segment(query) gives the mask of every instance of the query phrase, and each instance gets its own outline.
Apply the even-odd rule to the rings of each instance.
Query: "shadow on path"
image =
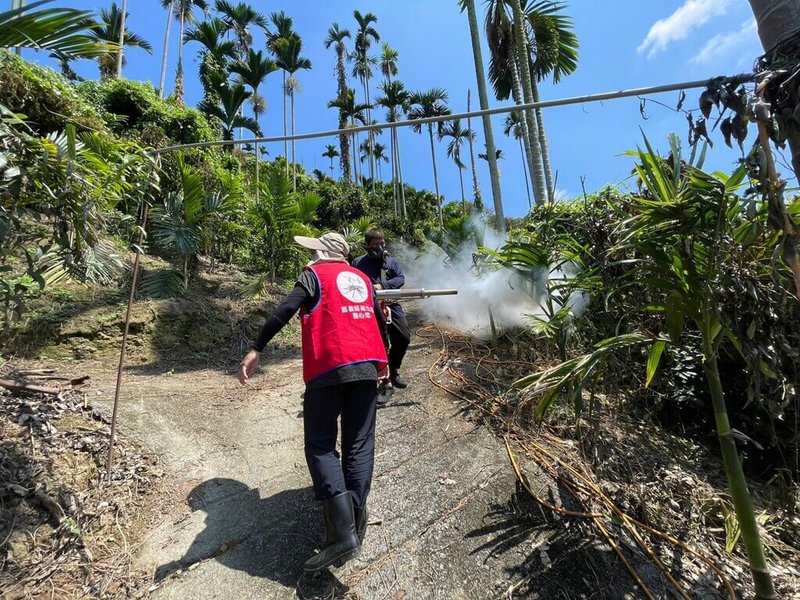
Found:
[[[517,481],[516,490],[505,503],[491,506],[483,526],[468,533],[467,539],[488,536],[489,540],[474,550],[473,554],[488,550],[494,558],[509,553],[518,556],[518,565],[512,563],[505,567],[510,578],[518,582],[514,587],[514,597],[557,598],[600,598],[605,599],[640,598],[642,593],[616,556],[595,534],[591,526],[582,521],[556,516],[537,505]],[[635,560],[650,588],[661,594],[667,594],[668,590],[653,567]],[[549,489],[547,500],[554,504],[558,503]]]
[[[286,490],[262,499],[258,490],[236,480],[225,478],[212,478],[196,486],[186,498],[191,510],[205,511],[205,527],[196,537],[181,559],[158,566],[155,573],[155,582],[162,582],[178,570],[186,570],[196,563],[214,560],[230,569],[244,572],[254,577],[269,579],[294,590],[302,598],[324,597],[332,599],[342,597],[349,590],[327,569],[313,576],[305,575],[301,567],[322,541],[322,516],[311,487]]]

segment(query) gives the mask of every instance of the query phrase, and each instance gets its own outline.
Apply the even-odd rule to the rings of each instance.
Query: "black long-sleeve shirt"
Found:
[[[386,256],[381,262],[375,259],[366,254],[356,257],[352,262],[352,266],[361,271],[370,278],[373,284],[381,284],[384,289],[399,289],[403,287],[405,283],[405,278],[404,273],[400,264],[393,256]],[[389,301],[387,303],[390,308],[393,318],[404,318],[405,314],[404,310],[398,301]]]
[[[319,284],[312,272],[306,270],[301,273],[293,289],[267,319],[258,338],[251,347],[260,353],[269,342],[291,319],[304,306],[308,311],[318,304],[320,296]],[[340,367],[324,374],[307,383],[307,387],[314,388],[336,385],[353,381],[372,380],[377,379],[377,371],[374,364],[370,362],[364,362]],[[385,348],[389,346],[385,319],[378,300],[373,294],[374,311]]]

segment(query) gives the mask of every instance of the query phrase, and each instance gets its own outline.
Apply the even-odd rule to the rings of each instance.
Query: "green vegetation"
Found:
[[[592,412],[597,394],[641,394],[640,385],[651,390],[644,395],[666,419],[690,424],[693,417],[715,424],[738,524],[757,584],[768,598],[771,584],[737,445],[742,439],[752,445],[747,455],[773,462],[773,468],[797,471],[791,460],[777,458],[797,455],[797,439],[780,422],[797,419],[797,404],[774,402],[793,386],[800,368],[800,339],[793,324],[800,316],[800,307],[792,294],[792,272],[774,252],[778,235],[769,226],[769,205],[743,188],[747,170],[744,164],[731,175],[703,172],[702,159],[683,161],[677,136],[670,139],[670,155],[664,159],[646,142],[646,148],[632,153],[641,192],[623,197],[609,191],[579,203],[546,206],[534,211],[524,231],[511,232],[510,241],[498,252],[488,252],[489,257],[529,278],[532,296],[542,298],[545,317],[533,319],[532,331],[550,344],[561,363],[518,380],[528,411],[540,422],[562,398],[574,408],[576,419],[581,418],[587,398]],[[545,291],[533,285],[554,270],[562,275],[545,280]],[[800,201],[795,201],[788,209],[796,216]],[[585,299],[593,299],[586,312],[582,310]]]
[[[639,191],[626,195],[611,189],[568,203],[556,203],[541,112],[509,113],[504,132],[519,141],[532,212],[516,224],[505,219],[497,181],[497,150],[488,127],[484,129],[495,213],[483,216],[477,182],[470,200],[463,185],[464,143],[472,150],[475,132],[460,122],[415,123],[414,131],[429,134],[434,192],[415,189],[403,181],[402,159],[395,129],[387,146],[344,130],[322,155],[330,162],[330,173],[307,173],[295,161],[294,144],[285,144],[283,155],[266,162],[258,145],[187,149],[156,156],[153,148],[234,139],[242,128],[257,134],[265,111],[261,89],[280,70],[284,93],[284,132],[297,132],[295,102],[301,72],[312,67],[290,17],[280,12],[265,17],[244,3],[162,0],[162,5],[181,25],[181,55],[173,95],[165,98],[163,67],[160,89],[118,76],[126,48],[151,49],[148,42],[125,28],[125,15],[116,5],[94,17],[82,11],[44,9],[41,1],[0,15],[0,294],[6,335],[25,314],[27,301],[65,279],[120,288],[129,285],[131,252],[142,251],[152,258],[140,283],[139,297],[161,298],[184,295],[198,285],[198,272],[227,262],[253,275],[252,294],[295,275],[305,259],[290,243],[292,235],[339,229],[354,241],[374,225],[416,247],[436,242],[450,258],[481,240],[473,217],[480,216],[509,236],[500,250],[483,249],[474,256],[475,272],[505,268],[514,272],[516,284],[539,302],[544,313],[530,320],[529,332],[540,354],[552,357],[554,366],[519,379],[523,412],[540,422],[561,402],[567,402],[578,421],[588,408],[590,421],[600,393],[635,396],[667,421],[714,423],[737,521],[760,599],[774,596],[738,445],[747,442],[749,460],[763,460],[766,475],[798,480],[797,383],[800,379],[800,306],[791,290],[800,283],[797,250],[800,200],[785,202],[766,141],[787,142],[798,166],[798,95],[798,78],[774,97],[752,98],[735,85],[705,92],[700,107],[706,119],[716,106],[725,142],[745,142],[748,122],[757,121],[762,139],[731,174],[704,172],[698,138],[708,137],[704,121],[695,123],[692,156],[685,160],[677,138],[671,137],[666,158],[649,145],[632,153]],[[399,79],[398,52],[383,41],[379,57],[371,53],[381,40],[377,15],[355,11],[352,31],[333,23],[324,44],[336,52],[336,95],[328,103],[341,130],[373,122],[373,109],[384,108],[388,122],[450,115],[447,89],[411,90]],[[490,49],[489,76],[496,98],[528,103],[538,100],[537,82],[551,76],[557,81],[576,69],[578,43],[560,2],[489,1],[485,30]],[[199,74],[205,96],[195,109],[183,105],[183,42],[199,44]],[[462,197],[448,204],[439,192],[437,146],[447,138],[447,155],[459,171]],[[481,107],[488,107],[474,1],[462,0],[472,35]],[[60,61],[64,76],[21,59],[11,49],[23,47],[48,50]],[[99,80],[77,82],[68,62],[77,56],[98,59]],[[791,49],[764,56],[761,67],[786,67]],[[65,311],[36,316],[50,332]],[[252,48],[255,27],[266,31],[266,48]],[[66,305],[70,292],[55,289]]]

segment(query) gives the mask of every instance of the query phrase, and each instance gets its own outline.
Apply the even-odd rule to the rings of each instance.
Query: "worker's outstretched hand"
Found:
[[[240,364],[240,367],[238,373],[238,380],[242,385],[246,385],[249,379],[258,367],[260,360],[260,353],[256,350],[251,350],[244,358]]]

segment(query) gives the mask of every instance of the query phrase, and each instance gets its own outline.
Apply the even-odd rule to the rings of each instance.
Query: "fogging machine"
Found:
[[[394,300],[402,298],[418,298],[422,299],[434,296],[457,295],[458,289],[444,289],[430,290],[422,288],[415,289],[402,289],[376,290],[376,296],[381,302],[381,306],[386,314],[387,324],[391,324],[391,311],[386,309],[385,304],[386,300]],[[384,381],[380,383],[377,396],[377,404],[382,406],[388,403],[394,392],[394,388],[389,381]]]
[[[376,291],[376,295],[379,300],[390,300],[404,298],[427,298],[433,296],[455,295],[459,293],[457,289],[440,289],[428,290],[421,287],[416,289],[385,289]]]

